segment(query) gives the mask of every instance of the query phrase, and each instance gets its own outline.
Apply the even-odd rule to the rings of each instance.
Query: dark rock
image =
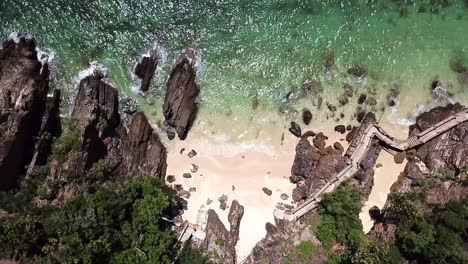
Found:
[[[138,112],[132,117],[131,124],[128,131],[127,136],[122,138],[123,142],[123,150],[121,156],[120,170],[121,174],[133,177],[139,176],[142,177],[154,177],[163,179],[166,173],[167,165],[166,163],[167,155],[166,149],[149,123],[146,117],[142,112]]]
[[[192,175],[189,173],[183,173],[183,178],[192,178]]]
[[[49,88],[49,72],[47,64],[42,65],[37,56],[35,40],[22,37],[20,37],[17,44],[12,40],[5,41],[0,50],[0,170],[1,174],[0,185],[0,190],[8,190],[17,186],[20,175],[26,174],[26,167],[31,161],[34,151],[34,139],[38,134],[41,128],[43,115],[46,109],[47,95]]]
[[[262,190],[266,195],[271,196],[272,195],[272,191],[269,189],[265,187],[263,187]]]
[[[345,96],[348,97],[352,97],[354,94],[354,88],[350,85],[346,83],[343,86],[345,92],[344,93]]]
[[[190,189],[189,187],[189,192],[196,192],[197,188],[196,190],[196,187],[191,187]]]
[[[192,173],[196,173],[198,170],[199,166],[195,164],[191,164],[192,167],[190,171]]]
[[[308,192],[305,186],[299,186],[295,188],[294,188],[292,192],[292,197],[293,201],[298,202],[302,200],[307,198],[308,194]]]
[[[285,97],[287,103],[289,103],[295,101],[299,99],[300,95],[298,91],[296,86],[291,86],[290,91],[289,90]]]
[[[206,227],[206,236],[201,245],[207,252],[217,255],[217,260],[221,263],[233,264],[237,263],[236,249],[235,248],[239,238],[240,225],[244,212],[244,207],[240,205],[235,199],[231,204],[228,216],[228,220],[230,224],[230,231],[228,231],[214,210],[209,209]]]
[[[304,124],[309,125],[313,117],[313,116],[310,110],[306,108],[304,108],[302,112],[302,117]]]
[[[369,209],[369,214],[372,220],[377,221],[381,221],[381,213],[380,209],[376,206],[374,206]]]
[[[35,166],[41,166],[46,164],[50,155],[52,152],[52,145],[55,138],[59,138],[62,132],[62,128],[60,116],[60,109],[61,95],[60,90],[55,89],[52,97],[48,97],[47,103],[46,110],[43,117],[41,126],[37,140],[33,157],[29,166],[28,171],[26,177],[30,177],[34,170]]]
[[[210,205],[213,201],[213,199],[212,201],[209,197],[206,202],[206,205]]]
[[[354,136],[358,129],[358,127],[352,127],[351,131],[346,135],[346,140],[347,142],[351,142],[351,141],[354,137]]]
[[[295,136],[300,138],[302,133],[301,130],[300,126],[296,123],[295,122],[291,122],[290,125],[289,132]]]
[[[195,150],[191,150],[188,154],[188,157],[191,158],[192,158],[198,154]]]
[[[341,106],[343,106],[349,103],[349,100],[347,96],[345,95],[343,95],[339,97],[338,101]]]
[[[194,67],[196,58],[195,52],[192,50],[187,50],[179,59],[173,68],[167,84],[167,91],[163,107],[165,119],[170,127],[174,127],[181,141],[185,139],[196,117],[198,110],[198,104],[196,100],[200,90],[199,86],[196,83],[196,71]]]
[[[338,142],[335,142],[333,146],[334,148],[335,149],[339,151],[341,155],[342,152],[343,154],[344,149],[342,145]]]
[[[166,131],[167,136],[169,140],[173,140],[174,139],[176,134],[174,130],[171,128],[167,128]]]
[[[290,198],[289,197],[286,193],[282,193],[280,196],[280,197],[282,200],[286,200]]]
[[[365,94],[360,94],[358,98],[358,102],[357,100],[358,104],[361,104],[359,105],[363,104],[367,99],[367,95]]]
[[[185,198],[185,199],[189,199],[191,197],[191,193],[190,192],[185,190],[181,190],[178,194],[179,196]]]
[[[324,149],[326,145],[326,140],[329,138],[326,136],[321,132],[317,134],[313,140],[313,143],[316,148],[320,149]]]
[[[352,130],[352,126],[350,125],[349,124],[346,128],[347,131],[351,131]]]
[[[167,182],[171,183],[175,182],[175,176],[173,175],[168,175],[166,178]]]
[[[218,198],[219,203],[220,201],[220,209],[225,210],[227,207],[227,202],[228,198],[227,196],[223,194],[220,198]]]
[[[179,192],[183,190],[183,186],[180,184],[175,184],[174,187],[175,190]]]
[[[302,138],[306,138],[307,140],[307,138],[316,136],[316,133],[312,131],[309,131],[305,132],[302,136]]]
[[[160,57],[157,50],[152,50],[149,52],[149,56],[143,56],[140,61],[136,64],[135,69],[135,74],[141,81],[140,91],[144,92],[148,91],[151,84],[151,81],[158,65],[160,58]]]
[[[303,138],[298,143],[296,147],[296,153],[293,165],[291,171],[291,176],[290,178],[291,182],[296,183],[305,179],[309,177],[309,174],[312,169],[313,164],[315,156],[315,151],[310,143],[307,139]]]
[[[362,111],[364,112],[359,112],[357,115],[357,120],[360,124],[361,123],[366,115],[366,112]]]
[[[308,95],[316,96],[320,95],[323,91],[323,87],[322,87],[320,82],[315,80],[305,80],[302,87],[303,92]]]
[[[363,65],[359,64],[353,64],[347,71],[347,72],[349,75],[353,75],[355,77],[361,78],[366,76],[367,75],[367,71]]]
[[[335,126],[334,130],[339,133],[344,134],[346,131],[346,127],[343,125],[339,125]]]
[[[376,163],[376,168],[380,168],[384,166],[380,163],[378,163],[377,165]]]
[[[399,164],[403,163],[406,157],[405,153],[403,152],[399,152],[394,155],[394,159],[395,163]]]

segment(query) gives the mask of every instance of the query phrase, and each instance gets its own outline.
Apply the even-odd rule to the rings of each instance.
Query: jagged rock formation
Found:
[[[307,138],[302,138],[296,146],[296,156],[292,167],[290,180],[297,185],[292,194],[293,200],[298,202],[313,194],[326,184],[329,180],[343,168],[346,166],[345,159],[341,156],[341,152],[331,147],[317,148],[311,144]]]
[[[200,91],[200,89],[196,82],[196,74],[195,65],[196,55],[193,50],[187,50],[179,59],[173,68],[167,84],[167,91],[163,107],[164,114],[167,124],[175,129],[180,139],[184,140],[196,117],[198,109],[197,97]]]
[[[1,174],[0,179],[0,190],[7,190],[16,186],[19,178],[26,173],[26,166],[30,163],[34,150],[34,138],[38,136],[41,125],[44,112],[46,108],[47,94],[49,87],[49,72],[47,64],[42,65],[37,56],[35,39],[20,37],[18,43],[12,40],[8,40],[3,43],[0,52],[0,170]]]
[[[208,216],[206,228],[206,236],[201,246],[207,250],[207,252],[215,254],[214,259],[215,263],[229,263],[233,264],[237,263],[237,260],[235,247],[239,239],[239,233],[240,225],[244,212],[244,207],[239,204],[235,199],[230,206],[228,218],[230,225],[230,231],[228,231],[217,215],[215,211],[210,209],[208,212]]]
[[[465,167],[468,163],[468,123],[463,123],[444,133],[438,136],[407,154],[408,163],[396,182],[392,187],[392,192],[409,192],[424,193],[428,203],[439,204],[443,204],[453,200],[459,200],[465,197],[468,192],[468,186],[463,182],[467,172]],[[449,116],[458,112],[464,108],[460,104],[456,104],[443,107],[437,107],[428,112],[421,114],[417,119],[415,124],[410,127],[410,136],[416,134],[441,121]],[[394,242],[396,227],[391,212],[385,211],[389,204],[383,208],[382,220],[375,223],[371,235],[383,241],[390,242]],[[428,208],[420,208],[420,210],[428,210]]]
[[[149,90],[153,77],[158,65],[160,58],[159,54],[158,56],[158,51],[153,49],[149,52],[149,56],[143,56],[140,61],[136,64],[135,69],[135,75],[140,79],[141,79],[140,91],[145,93]]]
[[[166,169],[166,150],[159,138],[154,132],[145,115],[139,112],[131,116],[129,129],[123,125],[118,111],[119,107],[118,93],[116,89],[106,83],[104,74],[96,70],[93,75],[86,77],[80,83],[71,117],[69,128],[65,133],[72,134],[75,147],[67,153],[61,153],[66,156],[50,162],[49,182],[59,183],[52,186],[46,186],[48,201],[42,201],[38,204],[59,204],[76,195],[79,191],[78,185],[73,182],[72,178],[81,178],[85,174],[90,175],[97,170],[104,169],[111,177],[120,176],[133,177],[137,176],[156,177],[164,180]]]
[[[60,137],[62,130],[62,126],[60,116],[60,111],[61,93],[59,89],[54,89],[53,96],[48,98],[46,110],[43,117],[41,126],[35,149],[34,155],[28,169],[27,178],[31,175],[32,171],[35,166],[41,166],[46,164],[48,160],[47,160],[52,151],[52,146],[54,138]]]

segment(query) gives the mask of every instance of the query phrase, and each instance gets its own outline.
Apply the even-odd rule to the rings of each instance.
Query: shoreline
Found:
[[[214,209],[228,231],[230,226],[227,220],[230,205],[233,200],[237,200],[244,208],[244,215],[240,225],[239,241],[236,246],[238,261],[242,260],[249,255],[251,250],[266,234],[265,223],[274,223],[273,211],[278,202],[293,205],[291,196],[295,185],[290,182],[289,178],[295,155],[295,147],[299,139],[294,136],[286,129],[280,126],[269,126],[262,129],[270,137],[260,137],[264,132],[257,132],[257,139],[243,139],[229,140],[216,133],[216,140],[206,130],[199,127],[190,133],[188,138],[184,141],[176,140],[168,142],[168,166],[167,175],[175,176],[175,182],[168,185],[181,184],[185,191],[195,187],[196,191],[190,193],[186,210],[181,217],[195,224],[198,211],[202,205],[206,209]],[[391,155],[386,153],[380,156],[378,162],[382,164],[384,169],[380,171],[375,179],[371,194],[363,207],[363,212],[368,205],[378,205],[381,209],[381,204],[385,203],[389,190],[388,184],[393,184],[392,170],[385,170],[385,168],[393,168],[395,164]],[[304,133],[310,126],[314,132],[322,132],[329,137],[326,145],[331,145],[335,142],[340,142],[346,150],[349,144],[344,140],[347,134],[340,134],[334,131],[335,122],[331,120],[317,125],[302,126]],[[392,131],[401,131],[395,135],[400,138],[405,138],[406,134],[402,130],[400,125],[391,124],[385,121],[381,124]],[[225,120],[221,119],[211,122],[211,129],[224,129]],[[228,195],[227,209],[221,211],[218,199],[223,195]],[[360,215],[364,231],[372,224],[368,215]],[[193,164],[198,165],[197,173],[191,173],[191,178],[184,178],[183,173],[190,173]],[[192,158],[186,156],[193,148],[198,154]],[[264,186],[273,192],[270,197],[262,191]],[[284,193],[288,195],[288,199],[283,201],[280,197]],[[280,137],[284,132],[284,139],[281,144]],[[212,202],[207,205],[208,198]],[[185,149],[182,154],[180,149]],[[391,157],[383,157],[387,154]]]

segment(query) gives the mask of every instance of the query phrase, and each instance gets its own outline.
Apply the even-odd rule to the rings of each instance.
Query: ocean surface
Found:
[[[390,122],[411,123],[411,117],[430,106],[455,101],[468,103],[467,87],[463,86],[458,75],[450,67],[451,60],[468,64],[468,0],[391,0],[256,0],[73,0],[2,0],[0,4],[0,37],[5,38],[13,32],[28,33],[37,39],[41,48],[54,53],[54,85],[73,94],[82,71],[89,67],[91,62],[98,62],[108,69],[109,78],[122,94],[137,99],[141,107],[156,123],[161,117],[161,104],[169,71],[184,48],[194,48],[200,53],[198,76],[202,91],[200,98],[201,110],[197,127],[205,129],[211,125],[210,118],[237,120],[241,128],[234,129],[237,137],[242,137],[242,126],[261,127],[268,123],[282,126],[298,118],[297,113],[305,106],[313,110],[315,123],[330,117],[325,103],[336,105],[346,83],[352,86],[356,94],[363,93],[372,94],[379,103],[368,110],[383,111]],[[131,72],[139,57],[156,45],[165,56],[149,93],[145,97],[135,92],[136,82]],[[297,97],[288,93],[296,87],[299,92],[305,80],[319,81],[323,89],[323,107],[313,106],[311,102],[317,98]],[[367,70],[367,77],[363,80],[351,77],[345,72],[354,64],[362,64]],[[441,80],[445,99],[437,101],[431,94],[430,86],[433,80]],[[351,122],[355,109],[356,95],[348,106],[338,109],[347,116],[336,122]],[[397,107],[387,108],[387,95],[394,88],[400,92]],[[324,63],[327,58],[333,58],[335,63],[333,74],[324,74]]]

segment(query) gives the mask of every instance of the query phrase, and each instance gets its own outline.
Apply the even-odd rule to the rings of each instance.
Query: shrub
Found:
[[[307,241],[302,241],[296,248],[298,258],[303,261],[311,261],[313,256],[314,250],[315,252],[315,247],[311,242]]]

